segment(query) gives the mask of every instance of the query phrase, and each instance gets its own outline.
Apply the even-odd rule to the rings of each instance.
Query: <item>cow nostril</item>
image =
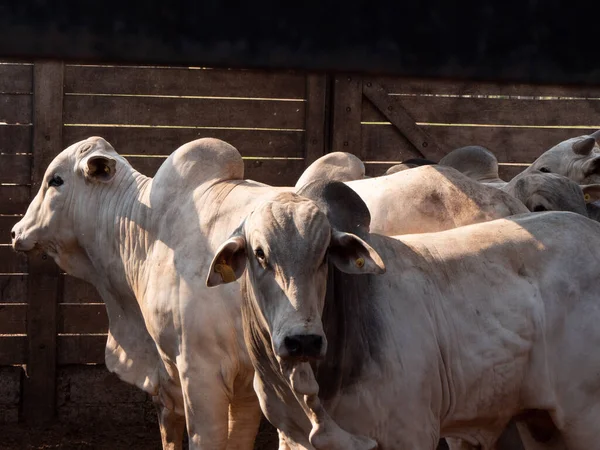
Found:
[[[15,231],[13,231],[15,230],[11,231],[11,238],[14,239],[15,239],[16,235]]]
[[[284,344],[290,357],[302,357],[317,358],[321,356],[321,352],[323,345],[323,338],[318,335],[297,335],[293,336],[284,337]]]

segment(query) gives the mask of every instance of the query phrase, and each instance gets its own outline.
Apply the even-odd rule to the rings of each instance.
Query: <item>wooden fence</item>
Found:
[[[0,423],[21,419],[35,423],[57,417],[62,420],[115,415],[115,403],[119,403],[125,419],[131,421],[135,404],[145,402],[144,396],[108,375],[103,367],[107,322],[104,305],[92,286],[64,274],[50,260],[40,256],[25,257],[10,249],[10,230],[37,191],[47,165],[59,151],[74,142],[92,135],[103,136],[141,172],[151,177],[169,153],[183,143],[204,136],[219,137],[238,147],[246,162],[246,177],[276,185],[292,185],[307,165],[328,151],[347,151],[362,157],[371,176],[382,173],[392,164],[417,155],[437,160],[453,148],[477,143],[493,150],[501,163],[501,175],[508,179],[558,141],[600,128],[600,88],[469,83],[358,76],[188,68],[66,65],[58,62],[0,64],[0,367]],[[143,421],[148,412],[143,410],[138,420]]]

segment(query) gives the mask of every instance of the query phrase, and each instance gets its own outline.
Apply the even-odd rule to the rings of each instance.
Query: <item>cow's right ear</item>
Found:
[[[212,287],[233,282],[240,278],[244,271],[246,266],[246,240],[242,233],[236,233],[221,245],[211,263],[206,282],[207,287]]]
[[[584,195],[584,199],[586,203],[592,203],[600,200],[600,184],[593,184],[589,185],[582,185],[580,186],[582,190]]]

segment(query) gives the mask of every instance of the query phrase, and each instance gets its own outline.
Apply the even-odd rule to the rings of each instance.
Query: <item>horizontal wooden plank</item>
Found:
[[[305,163],[303,159],[245,159],[245,173],[244,178],[278,186],[293,185],[301,175],[305,168]],[[134,168],[145,175],[152,177],[156,172],[165,159],[161,157],[143,157],[131,156],[127,158]]]
[[[12,186],[0,185],[0,214],[24,214],[30,202],[30,186]]]
[[[174,98],[142,97],[89,96],[72,95],[64,97],[64,124],[113,124],[225,127],[266,128],[303,129],[305,117],[305,103],[301,101],[236,100]]]
[[[27,302],[27,291],[28,287],[27,282],[27,275],[0,275],[0,303],[23,303]]]
[[[159,155],[169,155],[180,146],[193,140],[205,137],[209,137],[221,139],[236,147],[243,156],[274,156],[303,157],[305,133],[300,131],[254,130],[216,129],[154,128],[110,127],[79,126],[70,126],[63,129],[63,141],[66,146],[92,136],[101,136],[110,142],[120,154]]]
[[[31,156],[23,155],[0,155],[0,183],[23,184],[29,184],[31,181],[31,164],[32,160]]]
[[[12,154],[31,153],[32,135],[32,125],[4,125],[0,127],[0,154]]]
[[[107,337],[106,335],[90,335],[83,334],[79,335],[61,335],[57,336],[57,360],[59,365],[76,364],[91,364],[89,363],[103,364],[105,360],[104,356]]]
[[[10,234],[13,227],[21,218],[21,216],[0,216],[0,244],[11,244],[11,238]]]
[[[306,83],[304,75],[291,73],[236,70],[140,67],[65,66],[65,92],[72,93],[161,95],[270,98],[285,98],[304,99],[306,94]]]
[[[69,275],[64,275],[63,290],[63,296],[62,303],[101,303],[102,300],[94,286],[82,280]]]
[[[402,105],[416,122],[452,124],[454,123],[471,124],[510,125],[559,126],[600,126],[600,100],[529,100],[474,98],[455,98],[428,96],[408,96],[402,98]],[[363,98],[362,122],[381,122],[387,120],[371,102]]]
[[[0,304],[0,335],[11,334],[27,334],[27,325],[26,321],[27,313],[27,305],[15,304]]]
[[[0,94],[0,123],[13,124],[27,124],[31,123],[32,115],[32,96],[28,94]]]
[[[594,86],[582,86],[515,84],[471,81],[439,80],[422,78],[418,79],[397,77],[378,77],[377,79],[390,93],[416,95],[489,95],[543,97],[600,98],[600,85]]]
[[[27,259],[26,255],[22,253],[18,253],[8,246],[0,246],[0,273],[22,273],[27,272]]]
[[[58,333],[107,333],[108,329],[108,321],[105,304],[60,304],[59,307]]]
[[[29,64],[0,64],[0,93],[32,93],[33,77],[33,65]]]
[[[436,141],[444,144],[446,152],[453,149],[469,145],[481,145],[491,150],[496,156],[500,162],[517,163],[531,163],[545,151],[564,140],[593,132],[594,128],[585,129],[563,128],[548,129],[544,128],[477,127],[451,126],[423,126]],[[363,152],[365,160],[382,161],[394,161],[414,157],[410,150],[410,145],[396,128],[390,125],[363,125],[362,130]]]
[[[27,361],[27,336],[13,336],[7,335],[5,336],[0,336],[0,365],[4,365],[25,364]]]

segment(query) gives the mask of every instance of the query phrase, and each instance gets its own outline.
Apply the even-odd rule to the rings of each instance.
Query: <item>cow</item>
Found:
[[[109,326],[105,355],[106,366],[123,380],[151,394],[159,407],[159,420],[164,448],[180,448],[186,423],[191,447],[200,449],[251,448],[260,418],[260,411],[252,388],[253,370],[242,338],[239,289],[232,284],[216,293],[205,288],[202,278],[217,247],[258,203],[293,188],[269,186],[243,178],[243,159],[234,147],[217,139],[201,139],[187,143],[170,155],[152,178],[141,175],[104,138],[92,137],[72,145],[59,154],[48,167],[39,190],[24,216],[12,229],[12,246],[19,251],[44,250],[66,273],[94,284],[106,304]],[[396,234],[415,229],[417,222],[428,231],[515,214],[527,208],[504,192],[475,190],[476,182],[449,168],[424,167],[412,170],[422,171],[427,180],[417,192],[418,179],[402,173],[347,183],[373,207],[373,230],[385,234]],[[420,195],[425,201],[427,189],[432,189],[433,206],[411,216],[402,210],[404,196]],[[403,182],[412,187],[406,191]]]
[[[600,275],[600,224],[571,212],[548,212],[516,216],[435,233],[394,237],[367,234],[360,218],[341,224],[357,233],[336,229],[336,217],[347,217],[342,209],[364,210],[345,186],[337,184],[333,194],[314,200],[292,193],[282,193],[258,206],[216,251],[206,282],[211,287],[229,283],[222,275],[224,265],[236,280],[242,277],[244,334],[256,372],[254,383],[265,416],[283,435],[288,449],[435,449],[440,436],[450,436],[489,450],[512,416],[528,411],[546,411],[570,450],[590,449],[600,440],[600,378],[600,361],[592,351],[600,345],[600,300],[594,283]]]
[[[333,152],[320,157],[305,170],[296,183],[295,187],[299,188],[313,181],[320,180],[345,181],[351,181],[365,178],[365,168],[363,162],[353,154],[344,152]]]

